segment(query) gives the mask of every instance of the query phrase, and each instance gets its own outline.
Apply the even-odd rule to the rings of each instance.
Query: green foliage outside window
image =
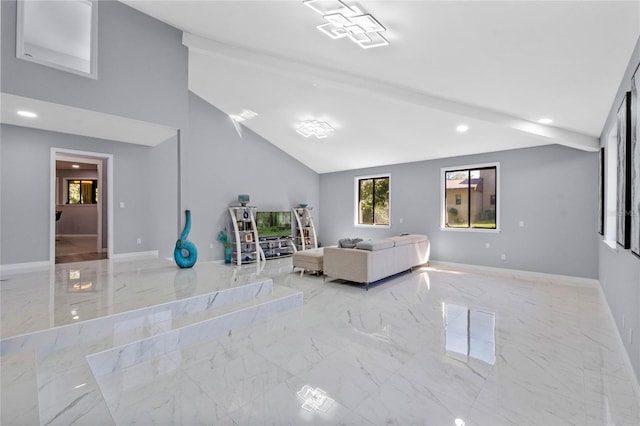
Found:
[[[359,179],[358,184],[358,224],[365,225],[389,225],[389,177],[369,178]]]
[[[69,180],[67,188],[68,190],[68,204],[96,204],[98,200],[98,195],[97,180]]]

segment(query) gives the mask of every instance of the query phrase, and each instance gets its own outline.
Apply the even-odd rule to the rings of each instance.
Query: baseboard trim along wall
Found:
[[[616,334],[618,338],[618,345],[623,355],[624,362],[626,366],[629,371],[634,372],[634,368],[626,348],[622,337],[617,326],[614,315],[610,308],[608,303],[606,303],[609,320],[612,325],[616,331]],[[631,380],[635,395],[640,404],[640,383],[638,378],[636,374],[632,374],[632,378]],[[606,298],[601,286],[599,284],[598,288],[601,296],[606,302]]]
[[[31,270],[47,269],[54,265],[51,261],[40,261],[38,262],[30,262],[14,264],[0,265],[0,272],[10,272],[24,270],[28,269]]]
[[[159,257],[159,251],[157,250],[151,250],[153,251],[138,252],[134,252],[114,254],[112,258],[112,259],[117,260],[118,260],[141,257]]]
[[[595,279],[586,278],[555,274],[542,273],[529,271],[509,269],[466,264],[438,261],[433,260],[429,262],[431,266],[443,266],[453,268],[457,270],[473,272],[487,272],[503,276],[505,275],[512,276],[516,278],[534,278],[540,280],[562,280],[566,284],[584,287],[600,288],[599,280]]]
[[[45,261],[40,261],[38,262],[30,262],[14,264],[0,265],[0,272],[11,272],[25,270],[47,269],[55,265],[55,262]],[[142,257],[159,257],[159,250],[152,250],[153,251],[123,253],[116,254],[111,258],[114,260],[119,260]]]

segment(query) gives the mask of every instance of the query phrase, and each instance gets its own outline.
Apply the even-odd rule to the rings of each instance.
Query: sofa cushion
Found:
[[[394,241],[387,239],[381,240],[371,240],[363,241],[359,242],[356,246],[357,249],[372,251],[376,251],[390,248],[394,247]]]
[[[411,244],[414,240],[409,236],[394,236],[392,237],[388,237],[389,240],[393,241],[395,246],[399,246]]]
[[[427,236],[422,234],[410,234],[406,236],[410,238],[411,238],[414,243],[418,243],[420,242],[427,241]]]
[[[340,239],[338,243],[338,247],[343,248],[355,248],[356,246],[359,242],[364,241],[360,238],[352,238],[354,239],[347,238],[343,238],[345,239]]]

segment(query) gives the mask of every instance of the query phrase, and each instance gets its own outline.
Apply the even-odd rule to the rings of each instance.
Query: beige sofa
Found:
[[[362,241],[354,248],[324,247],[323,266],[325,279],[341,279],[365,284],[367,289],[371,283],[401,272],[410,270],[414,267],[429,263],[430,247],[427,235],[413,234],[390,237],[379,240]]]

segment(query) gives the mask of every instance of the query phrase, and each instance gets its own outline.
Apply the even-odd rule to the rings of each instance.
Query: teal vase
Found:
[[[191,228],[191,211],[186,209],[185,213],[186,217],[185,226],[183,231],[176,243],[174,251],[174,259],[177,265],[181,268],[189,268],[193,267],[197,260],[197,248],[191,241],[186,240]]]
[[[229,264],[231,263],[232,253],[232,247],[230,246],[225,246],[224,249],[224,260],[225,264]]]

